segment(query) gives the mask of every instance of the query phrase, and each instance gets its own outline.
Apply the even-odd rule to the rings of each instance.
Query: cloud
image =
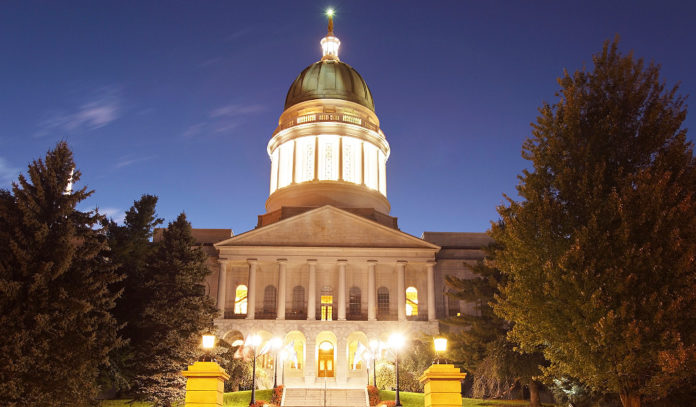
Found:
[[[15,168],[10,165],[8,161],[1,157],[0,158],[0,187],[5,187],[5,186],[9,187],[14,180],[18,177],[20,171],[19,168]]]
[[[256,104],[252,105],[231,104],[224,106],[212,110],[209,116],[212,118],[225,117],[234,117],[242,115],[258,113],[266,110],[265,106]]]
[[[118,119],[121,113],[119,92],[112,88],[105,88],[97,91],[97,95],[84,103],[67,111],[55,111],[46,115],[38,124],[39,129],[35,135],[40,137],[47,135],[52,132],[75,133],[91,131],[105,126]]]
[[[125,155],[127,156],[120,157],[118,162],[113,167],[117,169],[129,166],[136,163],[141,162],[148,161],[155,158],[157,156],[153,155],[140,157],[135,157],[131,155]]]
[[[106,207],[108,208],[97,208],[98,212],[113,220],[115,223],[122,224],[125,218],[125,212],[118,208]]]
[[[267,110],[265,106],[257,104],[229,104],[211,110],[208,114],[208,118],[204,121],[191,125],[182,133],[181,138],[188,139],[196,137],[201,135],[217,133],[224,133],[234,129],[242,124],[247,116]]]

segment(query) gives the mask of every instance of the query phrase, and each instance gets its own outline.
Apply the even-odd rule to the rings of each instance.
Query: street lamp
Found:
[[[436,363],[440,365],[440,359],[441,353],[446,351],[447,349],[447,338],[441,337],[437,337],[439,338],[434,338],[434,346],[437,357],[436,358]]]
[[[376,380],[376,360],[380,345],[379,341],[375,340],[371,340],[369,343],[369,347],[370,347],[372,353],[373,371],[373,384],[376,388],[377,387]]]
[[[258,335],[250,335],[247,339],[246,346],[248,346],[252,349],[253,353],[253,357],[252,380],[251,398],[249,406],[253,406],[255,403],[255,379],[256,357],[257,349],[261,342],[261,337]]]
[[[202,343],[201,345],[205,352],[201,357],[200,361],[209,361],[207,362],[213,361],[212,352],[215,345],[215,336],[212,334],[203,334],[202,337]]]
[[[398,354],[405,341],[404,336],[399,333],[393,333],[389,338],[389,346],[394,350],[395,358],[396,384],[396,388],[395,407],[401,407],[399,389],[399,373],[398,364],[399,358]]]
[[[277,386],[277,357],[278,351],[282,345],[282,339],[278,337],[273,337],[270,342],[271,348],[274,352],[274,384],[273,388],[275,389]]]

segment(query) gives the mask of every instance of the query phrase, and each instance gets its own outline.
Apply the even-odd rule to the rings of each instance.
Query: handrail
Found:
[[[325,374],[324,379],[324,393],[323,402],[323,406],[326,407],[326,402],[327,384],[327,377]]]

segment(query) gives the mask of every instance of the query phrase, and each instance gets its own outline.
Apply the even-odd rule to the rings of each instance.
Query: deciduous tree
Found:
[[[667,89],[659,77],[659,67],[620,53],[615,40],[593,57],[594,69],[564,74],[560,81],[559,101],[542,106],[531,136],[524,144],[523,157],[530,161],[531,168],[523,172],[517,189],[521,200],[511,200],[497,209],[502,219],[492,227],[492,236],[501,247],[495,251],[496,265],[507,279],[495,309],[502,317],[515,323],[509,336],[527,349],[542,348],[551,365],[546,371],[550,375],[575,377],[598,391],[619,393],[624,407],[638,407],[643,399],[660,396],[656,385],[675,386],[692,383],[694,371],[684,373],[680,380],[669,381],[670,366],[688,365],[696,350],[696,202],[696,162],[682,123],[686,115],[684,99],[677,95],[677,87]]]

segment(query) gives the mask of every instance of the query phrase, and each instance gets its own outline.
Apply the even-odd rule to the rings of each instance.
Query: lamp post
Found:
[[[376,361],[380,345],[378,340],[371,340],[369,343],[370,348],[372,353],[373,371],[373,384],[376,388],[377,387],[376,380]],[[368,380],[369,382],[369,377]]]
[[[277,361],[278,351],[282,345],[282,341],[279,337],[275,337],[271,339],[271,348],[274,352],[274,384],[273,388],[275,389],[277,386],[277,365],[278,365]]]
[[[284,385],[285,362],[288,356],[288,354],[287,350],[283,349],[282,349],[279,354],[281,363],[281,373],[282,371],[281,380],[281,385]]]
[[[261,337],[258,335],[252,335],[247,338],[247,345],[252,349],[253,353],[252,383],[251,396],[249,406],[253,406],[255,403],[255,379],[256,357],[257,349],[261,342]]]
[[[395,407],[400,407],[403,405],[400,403],[399,382],[399,368],[398,370],[399,352],[400,348],[404,345],[404,337],[399,333],[395,333],[390,336],[389,341],[389,346],[394,350],[395,358],[396,384],[396,388]]]
[[[439,338],[434,338],[434,346],[436,354],[436,358],[435,362],[440,365],[440,359],[441,353],[446,351],[447,349],[447,338],[441,337],[437,337]]]

